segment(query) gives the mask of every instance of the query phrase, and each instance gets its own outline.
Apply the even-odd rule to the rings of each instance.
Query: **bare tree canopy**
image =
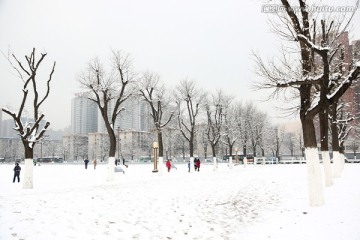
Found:
[[[163,145],[162,130],[171,120],[175,112],[171,108],[170,101],[170,97],[167,90],[164,85],[160,80],[160,78],[158,74],[147,71],[143,73],[138,83],[139,95],[149,104],[151,111],[150,115],[151,115],[158,136],[159,150],[159,157],[163,157]]]
[[[114,130],[115,124],[120,112],[125,109],[121,107],[122,103],[130,97],[132,93],[129,89],[130,84],[135,80],[135,75],[132,68],[131,60],[129,55],[120,51],[113,51],[111,56],[110,65],[107,69],[98,58],[95,58],[90,61],[85,71],[80,74],[78,79],[81,85],[85,89],[84,96],[97,104],[103,119],[110,141],[109,155],[108,180],[112,181],[114,177],[114,173],[113,172],[116,149],[116,141],[117,141]]]
[[[23,144],[25,153],[26,165],[25,173],[24,188],[32,188],[33,186],[32,164],[34,152],[34,147],[37,142],[41,140],[50,125],[50,122],[46,122],[40,130],[41,123],[44,119],[45,115],[39,109],[48,97],[50,92],[50,84],[55,70],[56,62],[54,62],[48,77],[45,83],[45,94],[41,95],[39,92],[41,81],[38,77],[38,71],[43,61],[47,55],[47,53],[42,53],[38,59],[34,47],[30,55],[30,56],[25,55],[26,64],[22,63],[13,53],[11,58],[8,58],[11,64],[18,74],[23,83],[23,90],[22,88],[23,96],[20,106],[17,112],[4,108],[1,110],[11,116],[14,121],[15,125],[14,129],[20,137]],[[32,103],[31,113],[33,116],[33,122],[23,122],[22,120],[25,108],[29,99],[29,93],[33,96]],[[15,66],[12,62],[12,59],[15,61]]]

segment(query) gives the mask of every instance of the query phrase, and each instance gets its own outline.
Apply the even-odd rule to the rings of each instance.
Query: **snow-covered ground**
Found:
[[[83,165],[59,164],[45,164],[34,167],[34,189],[24,190],[21,183],[12,183],[14,165],[0,164],[0,239],[48,240],[57,239],[224,239],[230,239],[323,240],[352,240],[360,239],[360,164],[346,164],[341,178],[335,180],[334,186],[325,189],[325,205],[321,207],[308,207],[308,201],[306,164],[278,165],[237,166],[229,170],[225,164],[220,164],[218,171],[214,171],[211,165],[202,164],[200,172],[187,173],[187,164],[177,164],[177,170],[172,169],[170,173],[164,171],[161,175],[152,173],[153,165],[130,165],[125,174],[117,173],[113,182],[106,182],[106,165],[98,165],[96,171],[91,164],[86,171]]]

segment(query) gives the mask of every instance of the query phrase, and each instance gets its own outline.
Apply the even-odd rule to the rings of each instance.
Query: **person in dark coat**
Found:
[[[124,163],[126,163],[126,161],[124,157],[123,156],[122,162],[123,160],[123,164],[127,169],[128,167],[128,165]]]
[[[194,158],[194,168],[196,172],[197,170],[197,158]]]
[[[19,183],[20,181],[20,174],[21,168],[17,162],[16,165],[14,168],[14,173],[13,182],[14,184],[16,177],[18,180]]]
[[[86,159],[84,161],[85,165],[85,169],[87,169],[87,168],[89,161],[90,160]]]

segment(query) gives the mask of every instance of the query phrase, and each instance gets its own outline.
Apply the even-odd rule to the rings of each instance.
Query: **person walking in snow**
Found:
[[[166,166],[168,170],[169,173],[171,168],[171,163],[169,159],[166,161]]]
[[[191,168],[190,163],[190,159],[188,162],[188,172],[190,172],[190,166]]]
[[[13,182],[14,184],[16,177],[18,180],[19,183],[20,181],[20,176],[21,166],[20,168],[19,163],[16,163],[16,165],[13,170],[14,170],[14,173]]]
[[[87,168],[89,161],[90,160],[86,159],[84,161],[85,165],[85,169],[87,169]]]
[[[129,166],[125,164],[126,161],[124,157],[122,157],[123,164],[127,169],[128,167]]]
[[[93,161],[94,169],[96,169],[97,164],[97,160],[95,158]]]
[[[196,164],[197,171],[199,172],[200,168],[200,159],[198,158],[195,164]]]

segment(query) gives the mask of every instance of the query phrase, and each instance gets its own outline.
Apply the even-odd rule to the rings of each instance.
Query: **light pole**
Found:
[[[235,150],[235,160],[237,166],[238,164],[238,149],[236,146],[234,150]]]
[[[159,142],[153,142],[153,146],[154,158],[154,170],[151,172],[158,172],[157,165],[157,149],[159,148],[158,143]]]
[[[119,153],[120,149],[119,145],[120,141],[120,127],[117,127],[118,138],[117,145],[118,150],[117,148],[118,152],[117,150],[118,153],[117,156],[118,154],[118,158],[120,162],[120,151]]]

